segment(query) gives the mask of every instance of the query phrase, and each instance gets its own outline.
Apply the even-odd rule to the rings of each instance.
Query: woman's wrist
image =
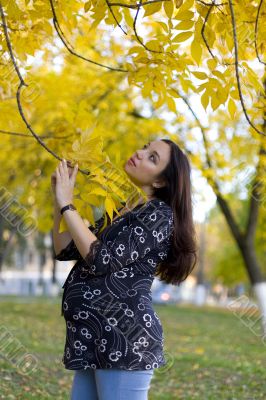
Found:
[[[61,216],[60,209],[61,211],[61,209],[57,203],[55,201],[54,204],[54,212],[59,215]]]

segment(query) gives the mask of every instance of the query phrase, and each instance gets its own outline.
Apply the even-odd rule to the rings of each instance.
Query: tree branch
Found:
[[[9,54],[20,82],[16,94],[18,108],[21,116],[28,129],[32,134],[41,146],[43,147],[58,160],[62,161],[62,159],[47,146],[34,131],[29,123],[26,118],[24,114],[22,106],[21,101],[20,93],[23,86],[28,86],[23,79],[20,72],[14,56],[13,51],[9,37],[8,30],[3,9],[2,7],[2,3],[0,1],[0,13],[3,26],[4,30],[4,34]],[[89,176],[90,172],[79,169],[79,171]]]
[[[23,133],[13,132],[2,130],[0,128],[0,133],[5,134],[17,136],[27,137],[29,138],[33,138],[33,136],[31,135],[25,134]],[[64,136],[55,136],[43,135],[39,135],[39,138],[46,139],[65,139],[70,137],[74,135],[72,134]]]
[[[106,4],[107,4],[108,8],[110,11],[114,19],[119,27],[126,36],[127,34],[127,33],[122,27],[119,23],[112,9],[112,5],[110,4],[108,0],[105,0]]]
[[[263,186],[261,179],[265,174],[265,165],[264,156],[266,159],[266,148],[265,144],[262,140],[259,150],[258,157],[258,163],[256,169],[255,177],[252,182],[252,186],[250,202],[248,215],[248,219],[246,229],[246,238],[248,242],[254,240],[254,237],[258,220],[258,216],[260,204],[262,200],[262,195],[261,190]],[[266,112],[264,112],[264,121],[263,128],[266,133]],[[264,81],[264,87],[266,91],[266,77]]]
[[[244,101],[243,97],[242,92],[239,74],[238,65],[238,45],[236,31],[236,27],[234,11],[232,0],[229,0],[229,4],[230,8],[232,25],[233,31],[234,46],[235,54],[235,70],[237,82],[238,91],[243,111],[246,119],[252,128],[258,133],[262,135],[266,136],[265,132],[261,131],[253,124],[248,115],[247,112]]]
[[[258,43],[258,24],[259,16],[261,8],[263,1],[264,0],[260,0],[260,2],[257,13],[256,17],[255,28],[255,48],[257,57],[260,63],[266,65],[266,63],[262,60],[261,59],[258,50],[257,41]]]
[[[224,198],[220,190],[218,182],[212,177],[207,177],[207,178],[216,195],[218,204],[219,204],[233,235],[239,245],[242,242],[243,236],[236,222],[232,212],[228,203]],[[205,130],[199,119],[186,98],[176,89],[172,88],[179,96],[185,103],[195,119],[200,129],[202,134],[205,151],[206,157],[206,165],[208,169],[213,169],[211,159],[209,153],[209,146],[206,135]]]
[[[128,70],[126,70],[118,68],[111,67],[97,62],[87,58],[77,53],[72,49],[70,47],[62,34],[62,31],[59,24],[56,14],[53,2],[53,0],[49,0],[50,3],[53,16],[53,21],[54,27],[59,37],[66,48],[71,54],[83,60],[88,62],[108,69],[113,71],[124,72],[128,72]]]

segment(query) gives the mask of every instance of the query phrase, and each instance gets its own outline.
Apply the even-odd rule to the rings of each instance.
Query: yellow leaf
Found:
[[[90,11],[91,5],[91,1],[87,1],[84,5],[84,10],[86,13],[89,9]]]
[[[168,92],[172,97],[179,98],[179,97],[178,93],[173,89],[171,88],[166,90],[168,91]]]
[[[144,17],[151,15],[157,12],[161,9],[162,3],[160,2],[158,2],[153,4],[149,4],[145,6],[143,6],[143,7],[145,11]]]
[[[217,64],[217,60],[212,58],[208,60],[207,63],[208,66],[210,70],[212,70],[216,68]]]
[[[59,233],[66,231],[68,231],[68,227],[66,223],[64,218],[62,218],[60,222],[59,231]]]
[[[158,100],[154,102],[154,104],[155,108],[159,108],[163,105],[165,100],[164,96],[159,96]]]
[[[175,4],[176,8],[182,7],[180,6],[183,4],[183,0],[175,0]]]
[[[177,34],[172,40],[174,42],[182,42],[186,40],[192,36],[193,34],[193,32],[189,31],[190,32],[185,32]]]
[[[220,71],[216,70],[212,71],[212,74],[223,80],[225,79],[225,76]]]
[[[107,191],[101,188],[96,188],[94,189],[89,193],[90,195],[94,194],[98,195],[103,196],[105,197],[107,193],[105,192]]]
[[[211,105],[213,110],[215,110],[219,107],[221,103],[215,92],[213,90],[211,98]]]
[[[179,12],[181,12],[185,11],[189,9],[193,6],[194,6],[195,0],[188,0],[181,2],[183,3],[179,8]]]
[[[194,21],[188,20],[184,20],[186,21],[182,21],[175,26],[174,29],[179,30],[187,30],[191,29],[194,25]]]
[[[166,23],[159,21],[154,21],[159,24],[160,24],[160,25],[164,30],[167,34],[169,31],[169,29]]]
[[[232,119],[233,119],[237,110],[237,107],[236,107],[235,103],[231,97],[228,102],[228,110]]]
[[[193,58],[197,63],[199,65],[201,60],[202,54],[202,49],[200,43],[194,39],[191,44],[191,54]]]
[[[93,211],[91,206],[87,205],[86,204],[84,215],[87,220],[88,220],[91,225],[95,226],[95,223]]]
[[[207,79],[208,77],[206,73],[205,72],[193,71],[192,70],[193,75],[197,78],[203,80]]]
[[[163,6],[166,14],[168,18],[171,18],[173,13],[174,8],[173,1],[174,0],[169,0],[171,1],[164,1]]]
[[[206,110],[209,103],[209,95],[207,91],[207,88],[201,97],[201,103],[205,110]]]
[[[179,12],[175,15],[174,19],[181,20],[191,20],[194,16],[194,12],[190,11],[183,11],[183,13],[180,9]]]
[[[160,51],[161,49],[159,45],[159,44],[158,40],[152,40],[150,41],[145,43],[146,47],[147,47],[151,50]]]
[[[230,94],[235,100],[239,100],[240,98],[239,97],[239,93],[237,89],[233,90],[230,92]]]
[[[117,212],[114,201],[112,199],[110,196],[107,196],[105,200],[105,209],[107,212],[111,220],[112,220],[113,216],[113,210],[115,209],[116,213]]]
[[[176,111],[176,106],[175,102],[171,97],[167,97],[166,99],[168,107],[170,110],[171,111],[175,113],[176,113],[177,109]]]
[[[138,53],[142,53],[142,55],[145,55],[145,51],[144,51],[143,47],[139,46],[133,46],[128,52],[128,56],[129,54]]]

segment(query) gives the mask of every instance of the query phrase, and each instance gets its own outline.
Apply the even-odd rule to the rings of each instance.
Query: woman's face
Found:
[[[154,183],[159,183],[156,178],[161,171],[165,168],[168,163],[170,159],[170,146],[163,141],[159,140],[155,140],[144,145],[142,149],[136,151],[133,155],[124,165],[124,171],[128,174],[130,178],[136,185],[140,186],[144,189],[151,189]],[[133,159],[134,163],[131,160]]]

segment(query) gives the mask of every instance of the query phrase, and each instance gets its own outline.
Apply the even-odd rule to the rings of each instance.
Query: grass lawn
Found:
[[[266,399],[266,344],[241,321],[232,311],[208,307],[196,307],[185,305],[173,305],[165,306],[153,305],[160,318],[164,329],[165,341],[165,353],[169,366],[155,370],[149,394],[149,400],[190,400],[194,399],[207,400],[245,400]],[[1,325],[0,358],[0,399],[48,399],[65,400],[69,398],[73,372],[65,369],[61,361],[65,337],[65,321],[60,315],[61,299],[33,298],[19,298],[10,296],[0,298]],[[38,359],[36,371],[25,376],[16,365],[15,356],[7,358],[7,334],[21,346],[23,351],[18,355],[29,353]]]

